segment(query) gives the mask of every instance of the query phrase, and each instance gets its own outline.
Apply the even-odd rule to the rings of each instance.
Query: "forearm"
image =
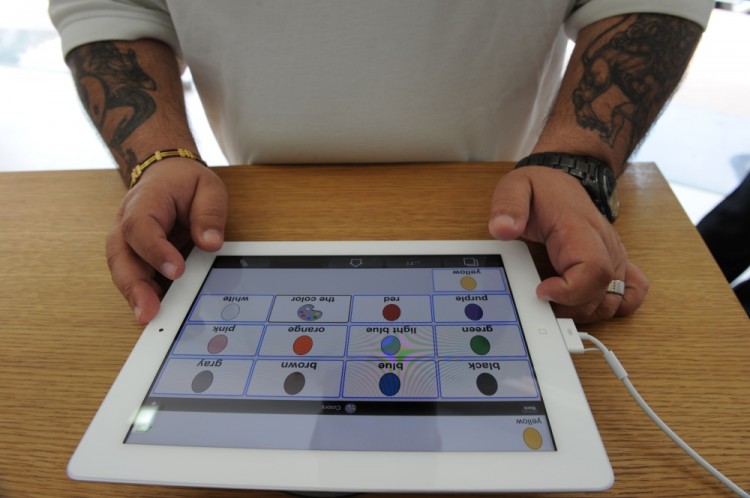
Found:
[[[617,175],[621,172],[627,159],[643,138],[676,87],[701,36],[701,26],[684,19],[660,14],[634,14],[606,19],[584,28],[580,33],[565,74],[555,103],[533,152],[554,151],[593,156],[608,163]]]
[[[159,41],[143,39],[131,42],[119,41],[109,41],[93,43],[81,46],[70,52],[67,62],[73,74],[79,95],[91,119],[117,162],[124,182],[130,184],[130,173],[136,165],[158,150],[178,148],[197,149],[188,125],[178,63],[172,49]]]

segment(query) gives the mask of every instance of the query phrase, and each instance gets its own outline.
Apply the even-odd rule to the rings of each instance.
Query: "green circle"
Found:
[[[490,350],[490,343],[488,339],[484,336],[480,335],[476,335],[471,338],[470,343],[471,350],[478,355],[486,355]]]

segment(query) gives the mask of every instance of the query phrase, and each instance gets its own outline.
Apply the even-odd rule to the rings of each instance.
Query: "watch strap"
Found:
[[[562,171],[578,179],[591,198],[598,210],[612,223],[616,220],[619,209],[619,202],[615,193],[616,179],[610,167],[604,162],[593,157],[557,152],[543,152],[529,155],[518,162],[514,168],[519,168],[527,166],[546,166]],[[605,194],[602,190],[604,177],[605,177],[609,194]],[[615,196],[610,199],[607,195]]]
[[[551,167],[565,172],[577,178],[582,181],[586,181],[590,178],[596,178],[597,171],[603,167],[609,169],[607,164],[593,157],[555,152],[543,152],[529,155],[516,163],[515,168],[534,165]]]

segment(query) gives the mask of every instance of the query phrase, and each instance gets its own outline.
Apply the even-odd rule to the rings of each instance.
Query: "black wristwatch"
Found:
[[[619,213],[620,204],[616,188],[616,180],[614,174],[607,164],[593,157],[554,152],[537,153],[527,156],[516,164],[515,168],[527,166],[547,166],[563,171],[577,178],[585,189],[600,212],[611,222],[615,221]]]

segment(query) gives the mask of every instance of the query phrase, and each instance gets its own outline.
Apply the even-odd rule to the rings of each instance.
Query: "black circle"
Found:
[[[482,373],[477,377],[476,382],[477,387],[481,393],[487,396],[491,396],[495,394],[498,389],[498,385],[497,381],[494,376],[486,372]]]

